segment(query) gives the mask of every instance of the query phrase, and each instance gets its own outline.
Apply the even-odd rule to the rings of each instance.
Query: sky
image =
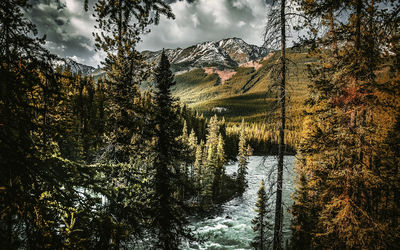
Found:
[[[224,38],[237,37],[241,38],[248,43],[261,46],[263,42],[262,35],[266,20],[266,8],[265,0],[168,0],[175,16],[174,20],[168,20],[162,17],[158,26],[149,26],[151,32],[142,37],[143,41],[137,47],[139,51],[148,50],[159,50],[163,48],[184,48],[197,43],[207,41],[217,41]],[[95,22],[91,9],[87,13],[83,9],[83,0],[31,0],[32,8],[28,10],[27,15],[37,27],[40,35],[45,34],[47,40],[46,47],[53,53],[66,58],[70,58],[80,63],[97,67],[104,58],[104,53],[95,50],[93,34]]]

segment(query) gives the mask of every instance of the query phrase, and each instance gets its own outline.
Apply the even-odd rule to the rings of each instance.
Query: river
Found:
[[[254,236],[251,221],[255,216],[254,208],[257,198],[257,193],[261,180],[264,179],[266,188],[268,185],[268,173],[272,170],[276,170],[277,162],[276,157],[272,156],[263,157],[259,156],[254,156],[249,158],[247,181],[248,179],[248,187],[242,197],[238,197],[222,205],[222,209],[220,213],[212,217],[200,220],[193,220],[191,226],[197,234],[205,238],[204,243],[185,244],[184,249],[251,249],[250,244]],[[290,216],[286,210],[291,207],[292,201],[291,195],[293,191],[293,174],[294,156],[285,156],[285,162],[284,175],[283,194],[284,210],[283,233],[284,238],[289,238],[291,233],[290,230]],[[226,174],[232,174],[237,171],[237,163],[226,166]],[[271,180],[275,180],[276,171],[272,172]],[[275,194],[272,198],[275,199]],[[272,239],[272,234],[269,238]]]

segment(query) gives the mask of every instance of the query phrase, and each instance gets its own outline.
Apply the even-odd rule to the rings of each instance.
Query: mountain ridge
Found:
[[[80,73],[83,75],[90,75],[94,73],[97,69],[91,66],[76,62],[76,61],[70,58],[61,58],[55,61],[55,66],[57,67],[61,67],[62,70],[66,70],[68,67],[72,74],[75,74]]]
[[[215,67],[219,69],[234,69],[238,67],[242,64],[263,59],[269,52],[267,48],[246,43],[243,39],[235,37],[231,38],[227,38],[217,41],[208,41],[196,44],[185,48],[165,49],[165,52],[169,59],[171,64],[171,68],[174,72],[187,71],[196,68]],[[147,62],[154,64],[158,61],[158,59],[162,52],[162,50],[154,51],[147,51],[149,50],[141,52]]]
[[[236,37],[231,38],[227,38],[216,41],[208,41],[195,44],[185,48],[165,49],[165,51],[171,63],[171,68],[174,73],[180,73],[189,71],[198,68],[215,68],[215,70],[234,70],[239,67],[245,65],[253,65],[258,63],[267,56],[269,52],[267,48],[246,43],[243,39]],[[80,72],[83,75],[91,75],[96,77],[101,76],[103,72],[100,68],[96,68],[77,62],[70,58],[64,58],[56,61],[54,66],[60,67],[64,70],[69,68],[72,73],[76,74]],[[141,53],[149,64],[155,65],[158,61],[163,50],[153,51],[146,50]]]

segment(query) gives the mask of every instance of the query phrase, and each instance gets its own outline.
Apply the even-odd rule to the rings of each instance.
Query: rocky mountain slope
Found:
[[[251,65],[256,64],[268,54],[268,50],[263,47],[259,47],[255,45],[248,44],[240,38],[228,38],[214,42],[205,42],[194,45],[187,48],[167,49],[166,52],[171,63],[171,67],[174,72],[188,71],[197,68],[213,68],[213,70],[224,70],[231,71],[242,65]],[[101,75],[101,70],[96,68],[79,63],[69,58],[61,59],[56,62],[56,66],[60,66],[64,69],[69,67],[73,74],[79,72],[84,75]],[[158,51],[146,51],[142,52],[147,62],[156,64],[163,50]]]
[[[95,68],[94,67],[82,64],[75,61],[69,58],[64,58],[66,59],[60,59],[54,63],[56,67],[60,67],[64,70],[68,68],[69,68],[72,73],[75,74],[79,73],[79,72],[83,75],[90,75],[99,70]]]
[[[171,63],[172,70],[176,72],[181,71],[185,71],[196,68],[215,67],[219,69],[234,69],[242,64],[261,59],[265,57],[268,53],[266,48],[248,44],[240,38],[229,38],[214,42],[205,42],[194,45],[187,48],[167,49],[166,53]],[[155,63],[161,54],[162,50],[153,52],[149,51],[144,51],[143,54],[148,62]]]

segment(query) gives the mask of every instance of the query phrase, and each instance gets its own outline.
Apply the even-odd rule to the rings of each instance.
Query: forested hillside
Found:
[[[270,56],[260,61],[260,65],[257,69],[253,67],[238,67],[235,74],[223,83],[217,74],[206,74],[203,69],[196,69],[176,76],[177,85],[173,89],[173,94],[190,107],[201,113],[206,117],[210,117],[215,114],[224,116],[228,125],[227,131],[233,138],[238,138],[238,128],[242,119],[251,124],[247,127],[250,143],[257,154],[272,154],[277,151],[279,119],[279,96],[271,75],[271,69],[275,67],[279,57],[275,51]],[[300,133],[302,128],[305,108],[304,102],[308,93],[307,87],[310,82],[307,76],[307,65],[317,59],[300,49],[291,49],[287,55],[290,61],[289,68],[287,93],[289,97],[287,105],[288,109],[287,140],[287,153],[293,155],[300,141]]]

